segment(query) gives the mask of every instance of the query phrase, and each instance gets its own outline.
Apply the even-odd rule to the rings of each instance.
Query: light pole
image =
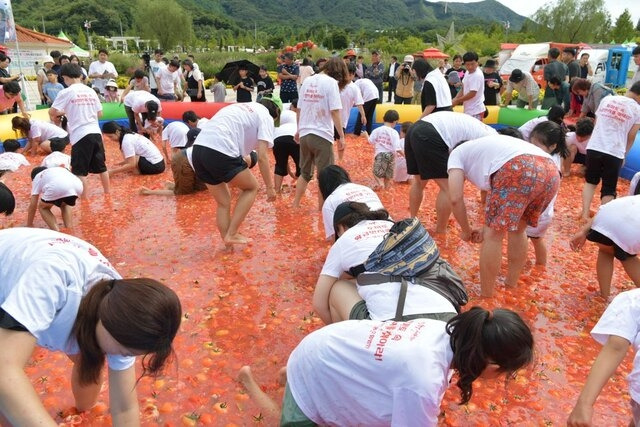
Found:
[[[85,20],[84,22],[84,26],[86,30],[87,34],[88,44],[90,56],[93,49],[92,43],[91,36],[89,31],[91,27],[91,23],[96,22],[98,21],[96,20]]]

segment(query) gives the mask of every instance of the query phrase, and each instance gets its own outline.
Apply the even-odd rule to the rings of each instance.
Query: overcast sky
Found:
[[[636,0],[604,0],[605,6],[612,18],[612,24],[615,23],[616,18],[627,8],[631,14],[634,25],[637,23],[640,18],[640,1]],[[521,15],[529,17],[535,13],[538,9],[548,3],[547,0],[496,0],[498,1],[511,9]],[[453,0],[457,2],[469,3],[480,0]],[[443,0],[429,0],[432,1],[445,1]],[[552,4],[556,2],[552,0]]]

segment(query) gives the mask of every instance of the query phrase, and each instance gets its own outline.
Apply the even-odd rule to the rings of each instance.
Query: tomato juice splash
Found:
[[[118,175],[111,179],[112,195],[104,198],[97,176],[90,176],[90,201],[79,201],[75,209],[76,226],[71,232],[97,246],[124,276],[151,276],[171,286],[181,298],[184,315],[181,329],[175,341],[176,358],[162,377],[141,379],[137,388],[143,425],[274,425],[248,398],[235,378],[240,367],[248,364],[267,392],[280,402],[283,390],[277,383],[277,371],[286,364],[288,354],[305,335],[323,325],[312,312],[311,296],[330,243],[325,240],[317,202],[317,180],[312,182],[300,210],[292,209],[294,182],[286,176],[284,193],[273,203],[267,203],[263,184],[255,203],[242,226],[242,233],[254,239],[250,244],[225,250],[215,226],[215,201],[207,192],[175,197],[138,195],[139,187],[159,188],[172,177],[169,168],[161,176]],[[447,235],[433,234],[443,257],[449,261],[465,281],[471,298],[468,306],[507,307],[519,312],[532,328],[536,342],[535,364],[507,381],[478,382],[469,405],[458,406],[458,389],[452,385],[444,397],[440,424],[456,426],[483,425],[564,425],[600,347],[588,334],[609,302],[599,297],[595,272],[596,248],[589,244],[578,254],[569,250],[568,239],[577,230],[583,179],[573,175],[562,182],[553,222],[548,232],[549,260],[546,268],[533,265],[533,250],[528,251],[530,262],[515,290],[498,285],[493,300],[479,299],[479,246],[459,240],[459,227],[451,220]],[[76,414],[69,385],[70,363],[64,355],[37,349],[26,369],[47,410],[58,422],[68,425],[109,425],[107,383],[98,406],[89,412]],[[597,400],[594,419],[596,425],[626,425],[630,417],[628,393],[624,375],[630,371],[631,359],[629,355]],[[349,137],[343,164],[355,182],[372,186],[373,149],[364,138]],[[7,226],[25,224],[30,185],[28,167],[22,169],[7,181],[17,200],[16,212],[0,224]],[[377,193],[394,219],[401,219],[409,216],[408,183],[395,183],[390,190]],[[436,184],[427,184],[419,217],[430,231],[434,231]],[[480,226],[483,216],[478,189],[467,184],[465,193],[472,222]],[[612,294],[634,287],[617,262],[612,287]],[[106,146],[108,165],[119,161],[121,155],[115,146]],[[628,183],[621,180],[620,193],[626,193]],[[33,165],[40,162],[41,156],[29,157]],[[35,225],[44,228],[44,222],[37,216]]]

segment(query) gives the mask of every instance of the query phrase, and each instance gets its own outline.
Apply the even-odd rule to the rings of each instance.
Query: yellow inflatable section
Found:
[[[0,139],[4,141],[6,139],[16,138],[17,139],[22,138],[22,135],[18,135],[13,131],[11,121],[13,117],[21,115],[19,114],[12,114],[0,116]],[[30,118],[33,119],[49,122],[50,121],[48,111],[48,109],[41,110],[29,111]]]
[[[421,106],[419,105],[409,105],[401,104],[403,105],[387,104],[380,104],[376,106],[375,115],[375,123],[384,123],[383,119],[385,112],[392,109],[397,111],[400,117],[399,122],[401,123],[406,121],[415,122],[419,120],[422,113]],[[489,115],[482,121],[487,124],[498,124],[498,118],[500,110],[500,106],[488,106]],[[462,113],[463,111],[462,105],[454,107],[454,111]]]

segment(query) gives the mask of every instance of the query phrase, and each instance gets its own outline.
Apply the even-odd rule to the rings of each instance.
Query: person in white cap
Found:
[[[49,54],[42,59],[43,68],[39,69],[36,76],[37,84],[40,100],[42,105],[48,105],[42,89],[44,83],[48,80],[46,75],[47,71],[51,70],[54,64],[53,58]]]
[[[110,79],[106,84],[104,93],[105,101],[108,102],[118,102],[119,100],[118,90],[118,86],[115,80],[114,79]]]
[[[411,104],[414,93],[414,89],[415,74],[411,72],[414,59],[412,55],[405,55],[403,62],[397,69],[395,74],[396,82],[395,99],[394,104]]]

